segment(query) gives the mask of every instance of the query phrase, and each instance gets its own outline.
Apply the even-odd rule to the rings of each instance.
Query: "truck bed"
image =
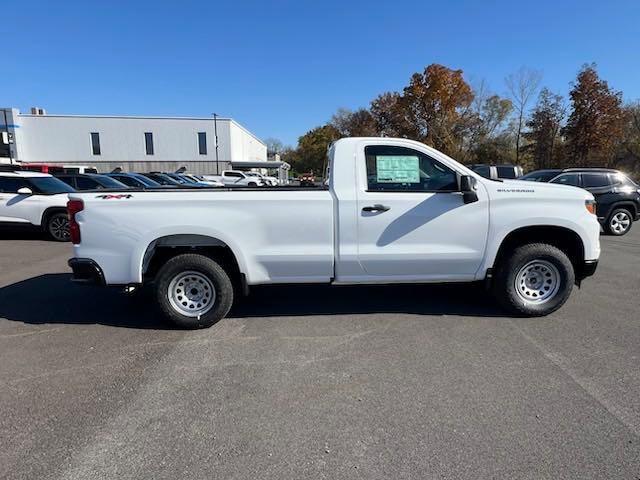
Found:
[[[186,188],[154,190],[101,190],[72,193],[69,198],[82,200],[85,208],[76,217],[81,229],[82,242],[74,247],[74,257],[79,258],[92,258],[102,265],[105,281],[109,284],[131,283],[131,279],[142,281],[140,272],[145,253],[155,239],[177,235],[197,235],[219,239],[233,251],[250,284],[298,282],[329,282],[333,276],[333,200],[329,191],[323,187],[272,187],[246,188]]]

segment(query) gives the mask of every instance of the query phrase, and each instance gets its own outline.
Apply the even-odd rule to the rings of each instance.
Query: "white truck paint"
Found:
[[[107,285],[135,285],[144,283],[159,251],[184,248],[223,248],[232,255],[245,285],[277,283],[330,283],[465,282],[487,279],[496,267],[501,246],[513,248],[532,243],[553,245],[570,256],[577,281],[594,270],[600,253],[598,220],[586,207],[593,208],[593,195],[579,188],[519,181],[495,181],[484,178],[432,148],[411,140],[384,138],[353,138],[339,140],[329,149],[329,188],[281,188],[256,191],[194,190],[128,192],[107,196],[94,193],[73,193],[70,198],[84,203],[75,217],[81,233],[81,242],[73,246],[76,259],[91,263]],[[385,174],[368,172],[366,168],[385,168],[387,159],[395,162],[400,151],[411,165],[419,158],[420,171],[410,183],[386,182]]]

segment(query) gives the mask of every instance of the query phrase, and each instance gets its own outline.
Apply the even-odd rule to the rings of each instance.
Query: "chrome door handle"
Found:
[[[383,205],[379,204],[374,204],[376,205],[363,207],[362,210],[364,212],[379,212],[377,211],[384,212],[390,210],[390,207],[388,206]]]

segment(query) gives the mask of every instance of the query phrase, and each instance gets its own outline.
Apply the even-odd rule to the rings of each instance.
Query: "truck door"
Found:
[[[482,185],[478,183],[478,201],[465,204],[458,187],[458,174],[452,167],[424,152],[402,146],[370,144],[360,149],[357,155],[358,188],[357,197],[358,239],[358,258],[364,272],[376,280],[473,280],[483,260],[486,244],[489,218],[487,194]]]

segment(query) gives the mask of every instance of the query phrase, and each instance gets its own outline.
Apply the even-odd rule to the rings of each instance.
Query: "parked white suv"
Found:
[[[279,185],[279,180],[275,177],[270,176],[266,176],[258,172],[254,172],[252,171],[250,172],[246,172],[246,175],[252,177],[258,178],[262,180],[263,184],[267,186],[275,186]]]
[[[240,186],[257,187],[265,185],[261,178],[247,175],[245,172],[236,170],[224,170],[221,175],[217,176],[209,175],[204,175],[204,178],[208,180],[218,180],[223,182],[225,186]]]
[[[69,241],[68,218],[66,207],[69,192],[74,192],[73,188],[56,178],[48,174],[24,171],[8,172],[0,171],[0,224],[9,225],[18,225],[39,227],[57,241]]]

